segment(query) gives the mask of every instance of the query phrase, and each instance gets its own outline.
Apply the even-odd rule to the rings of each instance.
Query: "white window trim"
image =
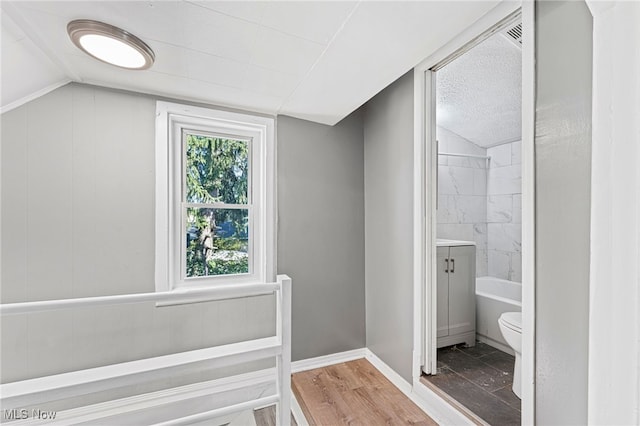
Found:
[[[163,291],[235,283],[261,283],[274,281],[276,269],[275,220],[276,199],[275,194],[275,120],[272,118],[166,102],[158,100],[156,108],[156,177],[155,244],[155,291]],[[250,252],[252,257],[249,274],[184,279],[181,262],[184,231],[180,213],[181,205],[181,180],[182,156],[181,137],[183,129],[229,134],[252,139],[250,151],[251,177],[250,190],[252,195]]]

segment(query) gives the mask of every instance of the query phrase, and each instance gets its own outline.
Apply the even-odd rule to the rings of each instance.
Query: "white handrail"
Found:
[[[279,283],[262,283],[258,284],[221,285],[208,288],[191,288],[177,289],[172,291],[115,295],[39,301],[4,304],[0,305],[0,315],[11,315],[79,307],[86,307],[104,305],[113,305],[146,302],[172,302],[176,303],[194,301],[210,301],[270,294],[280,289]]]
[[[184,424],[198,419],[205,420],[227,413],[234,413],[243,409],[255,408],[277,402],[277,425],[289,426],[291,421],[290,407],[291,395],[291,279],[285,275],[279,275],[277,283],[225,285],[208,288],[187,289],[168,292],[132,294],[5,304],[0,305],[0,315],[11,315],[79,307],[159,301],[180,302],[218,300],[276,293],[277,315],[276,336],[135,361],[4,384],[0,385],[0,398],[3,409],[7,409],[9,404],[16,408],[108,389],[118,385],[135,383],[143,379],[201,368],[218,368],[269,357],[276,356],[276,394],[168,421],[166,424]]]
[[[280,402],[277,406],[276,419],[278,425],[290,425],[291,417],[291,329],[292,307],[291,300],[292,296],[291,279],[286,276],[278,276],[282,286],[277,298],[277,335],[282,345],[282,351],[276,358],[277,377],[276,382],[276,386],[281,396]]]
[[[272,395],[266,397],[212,410],[164,422],[158,423],[154,426],[174,426],[187,425],[202,422],[226,415],[233,414],[249,409],[253,409],[270,405],[277,403],[280,398],[280,395]]]
[[[58,399],[69,398],[138,383],[146,379],[156,380],[181,374],[187,374],[212,368],[226,367],[275,356],[281,353],[282,346],[277,337],[268,337],[249,341],[173,354],[110,365],[31,379],[0,385],[2,404],[14,407],[23,407],[48,402],[52,394]]]

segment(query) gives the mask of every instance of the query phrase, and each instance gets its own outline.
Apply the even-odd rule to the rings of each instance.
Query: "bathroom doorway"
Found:
[[[490,424],[520,424],[520,352],[522,267],[521,209],[522,179],[521,154],[522,135],[521,116],[522,23],[518,17],[493,34],[443,65],[432,68],[435,80],[437,161],[436,238],[436,347],[436,370],[422,378],[424,383],[461,404],[471,412]],[[501,324],[506,318],[512,319],[508,329]],[[506,340],[504,333],[514,333]]]
[[[527,422],[533,415],[533,183],[533,96],[531,88],[533,78],[532,35],[525,30],[533,27],[533,10],[523,4],[523,9],[506,13],[482,31],[463,42],[454,43],[416,69],[416,90],[424,101],[424,122],[415,141],[423,141],[422,150],[416,145],[416,153],[424,161],[415,176],[423,186],[424,197],[415,201],[422,203],[425,218],[422,237],[421,270],[416,270],[416,286],[423,280],[423,293],[415,289],[421,305],[422,336],[416,336],[415,342],[422,345],[419,371],[414,372],[426,386],[444,399],[458,387],[464,390],[479,389],[483,394],[471,396],[465,406],[462,395],[452,396],[449,402],[466,415],[492,423]],[[505,339],[498,320],[502,313],[523,311],[522,342],[515,345]],[[519,378],[524,377],[524,386],[516,383],[517,393],[512,392],[516,358],[513,346],[526,353]],[[453,383],[451,379],[462,379],[461,383]],[[523,398],[522,408],[516,394]],[[505,417],[492,416],[500,411]]]

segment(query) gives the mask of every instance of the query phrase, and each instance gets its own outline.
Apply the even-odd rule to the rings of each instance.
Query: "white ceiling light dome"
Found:
[[[151,48],[136,36],[122,29],[99,21],[82,19],[69,22],[67,31],[73,43],[84,52],[100,61],[126,69],[137,70],[142,70],[150,68],[154,64],[155,56]]]

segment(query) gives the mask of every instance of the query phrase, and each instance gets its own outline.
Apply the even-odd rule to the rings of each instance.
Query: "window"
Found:
[[[184,287],[239,282],[265,282],[275,280],[274,254],[274,120],[269,118],[169,103],[158,101],[156,125],[156,290],[163,291]]]

